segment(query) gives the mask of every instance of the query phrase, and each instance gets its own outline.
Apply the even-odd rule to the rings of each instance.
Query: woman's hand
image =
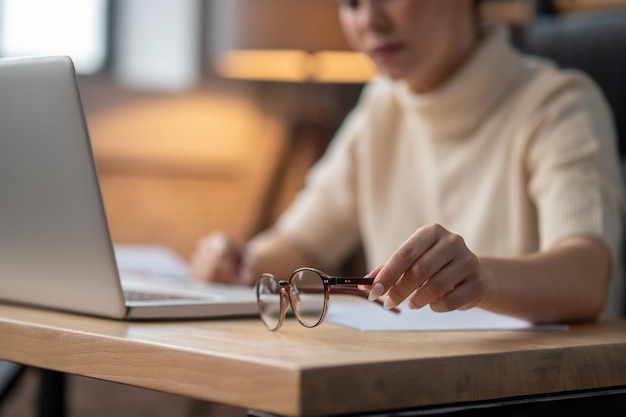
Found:
[[[250,280],[247,273],[244,260],[244,245],[238,243],[223,233],[213,233],[203,238],[199,241],[191,258],[191,267],[193,279],[199,282],[246,283]]]
[[[273,228],[260,233],[244,244],[234,240],[223,233],[213,233],[203,238],[199,241],[191,258],[191,264],[192,274],[195,281],[229,283],[243,285],[252,285],[256,282],[256,278],[263,273],[270,273],[285,280],[298,267],[305,265],[324,268],[312,256]]]
[[[395,251],[386,264],[367,275],[375,278],[370,294],[370,300],[376,299],[386,293],[385,308],[392,308],[407,300],[410,308],[416,309],[429,305],[433,311],[443,312],[474,307],[481,301],[487,292],[488,285],[486,279],[481,272],[477,257],[467,247],[462,237],[450,232],[438,224],[421,227],[404,243]]]

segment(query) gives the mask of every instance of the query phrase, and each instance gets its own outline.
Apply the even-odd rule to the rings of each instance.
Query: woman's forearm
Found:
[[[517,317],[537,323],[565,322],[596,319],[603,311],[612,268],[609,250],[604,244],[592,238],[582,237],[573,237],[564,240],[548,251],[517,259],[479,258],[480,267],[488,283],[488,291],[479,306],[488,310]]]
[[[243,265],[249,280],[252,284],[258,277],[261,273],[270,273],[280,280],[284,280],[288,279],[294,270],[303,266],[309,266],[322,268],[313,256],[303,249],[298,246],[274,229],[271,229],[256,236],[247,243],[244,253]]]

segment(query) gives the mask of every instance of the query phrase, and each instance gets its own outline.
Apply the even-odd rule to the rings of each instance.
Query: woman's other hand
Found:
[[[192,276],[195,281],[202,282],[239,283],[246,283],[251,280],[246,275],[246,269],[244,261],[244,245],[236,242],[225,234],[217,232],[200,239],[191,258],[191,264]]]

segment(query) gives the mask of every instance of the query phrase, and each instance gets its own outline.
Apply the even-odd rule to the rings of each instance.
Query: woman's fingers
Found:
[[[478,268],[478,262],[476,257],[473,253],[466,251],[453,259],[443,268],[431,277],[422,285],[421,285],[409,299],[409,306],[413,308],[421,308],[436,301],[449,294],[458,287],[475,275]]]
[[[440,240],[425,253],[408,268],[389,290],[386,302],[386,306],[392,307],[399,304],[417,290],[419,292],[429,281],[433,277],[447,268],[451,261],[450,257],[445,248],[441,247],[444,245]],[[442,279],[438,285],[446,285]]]
[[[389,260],[380,270],[372,287],[371,298],[376,298],[387,292],[420,257],[437,242],[442,229],[445,230],[440,225],[429,225],[419,229],[393,253]]]
[[[458,286],[436,300],[430,303],[430,306],[433,311],[440,312],[445,312],[457,310],[465,310],[474,307],[480,303],[486,291],[486,285],[483,280],[475,279],[469,279],[464,281]]]
[[[461,237],[448,231],[440,225],[431,225],[419,229],[396,251],[378,273],[370,294],[370,298],[376,298],[386,292],[385,308],[393,308],[408,298],[410,308],[420,308],[430,304],[434,311],[447,311],[475,305],[483,298],[487,288],[480,275],[477,257],[469,250]]]

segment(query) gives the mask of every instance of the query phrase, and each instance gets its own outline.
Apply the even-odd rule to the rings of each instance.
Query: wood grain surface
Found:
[[[626,385],[626,321],[574,325],[567,331],[549,332],[529,331],[405,332],[362,332],[326,323],[316,329],[307,329],[290,320],[276,333],[268,332],[257,319],[244,319],[196,321],[123,322],[0,304],[0,359],[158,390],[174,394],[288,416],[309,416],[384,410]]]

